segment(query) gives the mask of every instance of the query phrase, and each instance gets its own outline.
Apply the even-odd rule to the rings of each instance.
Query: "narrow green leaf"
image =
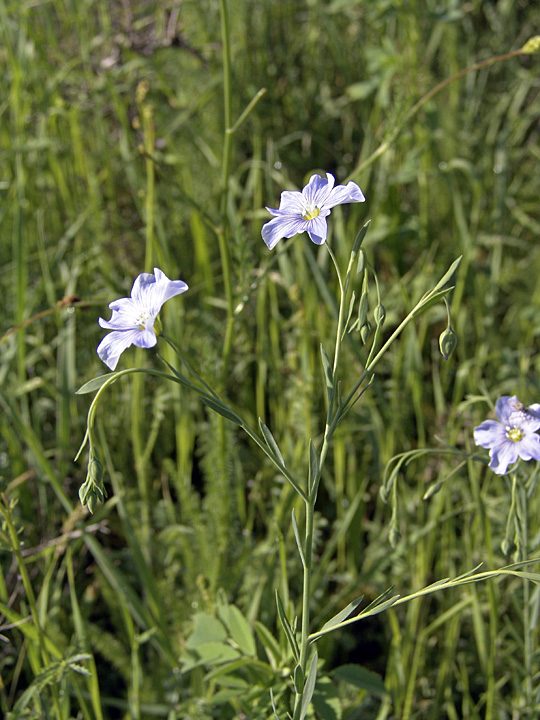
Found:
[[[450,286],[433,294],[429,293],[426,293],[421,300],[418,307],[413,311],[412,316],[415,317],[429,308],[436,304],[453,290],[455,286]]]
[[[463,256],[459,256],[451,265],[447,271],[443,276],[438,282],[432,291],[434,293],[440,289],[445,283],[449,281],[458,268],[461,262]]]
[[[370,610],[378,605],[384,601],[390,594],[394,588],[394,586],[391,586],[371,602],[364,610],[366,611]]]
[[[349,323],[354,309],[354,305],[356,298],[356,294],[353,290],[351,297],[347,316],[346,321],[343,328],[342,339],[348,331]]]
[[[322,344],[321,344],[320,348],[321,352],[322,363],[326,381],[327,390],[329,402],[333,396],[334,390],[334,385],[333,374],[330,362],[326,352]]]
[[[271,432],[264,422],[259,418],[259,425],[265,441],[270,450],[272,451],[282,465],[285,468],[285,463],[279,447],[276,442]]]
[[[109,380],[113,377],[119,373],[108,373],[95,378],[87,382],[76,391],[75,394],[80,395],[86,394],[94,392],[98,390]]]
[[[276,720],[280,720],[280,719],[277,713],[274,700],[273,693],[272,689],[270,689],[270,694],[272,707],[274,715],[276,719]]]
[[[216,400],[206,397],[202,397],[202,402],[217,413],[222,416],[236,424],[240,426],[243,426],[243,421],[240,417],[224,404]]]
[[[354,254],[358,253],[371,222],[369,219],[360,230],[355,239],[352,252]]]
[[[341,623],[349,617],[358,607],[364,599],[364,594],[354,600],[350,603],[342,610],[325,623],[320,630],[328,630],[337,625]]]
[[[310,438],[309,451],[309,471],[308,486],[310,497],[312,493],[314,486],[318,482],[320,469],[317,454],[315,448],[311,439]]]
[[[295,515],[294,508],[292,511],[292,520],[293,530],[297,545],[302,564],[304,568],[306,567],[305,558],[298,529],[296,520]]]
[[[304,720],[307,714],[313,695],[315,688],[317,673],[317,667],[318,655],[315,650],[310,666],[310,667],[303,691],[299,720]]]
[[[294,658],[297,663],[299,662],[299,651],[297,642],[294,633],[287,617],[278,591],[276,589],[276,599],[278,615],[279,619],[289,645],[293,654]]]

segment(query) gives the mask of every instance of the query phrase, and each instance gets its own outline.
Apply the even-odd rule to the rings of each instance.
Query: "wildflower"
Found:
[[[273,249],[279,240],[283,238],[288,238],[303,232],[307,232],[310,238],[315,244],[320,245],[326,241],[327,233],[327,226],[326,217],[330,214],[333,207],[339,204],[354,202],[363,202],[365,198],[361,190],[357,184],[351,181],[346,186],[340,185],[334,187],[335,179],[331,174],[327,172],[327,180],[318,175],[313,175],[302,191],[282,191],[279,209],[265,208],[275,217],[262,227],[262,237],[269,249]]]
[[[496,401],[496,414],[499,421],[487,420],[474,429],[474,438],[476,445],[489,449],[491,460],[489,466],[494,472],[501,475],[506,473],[509,465],[513,464],[520,458],[526,461],[533,459],[540,460],[540,437],[536,432],[540,427],[540,405],[536,404],[526,407],[518,400],[517,396],[503,396]]]
[[[163,304],[169,299],[186,291],[188,287],[186,283],[180,280],[171,281],[159,268],[154,268],[154,274],[148,273],[142,273],[135,280],[132,289],[130,298],[121,298],[110,303],[109,308],[113,311],[109,321],[99,318],[99,324],[102,328],[114,330],[102,340],[96,349],[100,358],[110,369],[114,371],[121,353],[133,344],[142,348],[154,347],[157,342],[154,324]]]

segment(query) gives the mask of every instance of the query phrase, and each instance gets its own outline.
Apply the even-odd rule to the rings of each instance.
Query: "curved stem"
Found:
[[[383,154],[395,141],[408,121],[435,95],[442,90],[452,82],[464,76],[469,73],[515,57],[523,53],[523,48],[515,51],[510,52],[481,61],[465,68],[440,82],[436,85],[410,108],[402,120],[392,132],[387,140],[384,141],[367,159],[359,163],[353,170],[346,179],[346,182],[356,179],[364,169],[368,167]]]

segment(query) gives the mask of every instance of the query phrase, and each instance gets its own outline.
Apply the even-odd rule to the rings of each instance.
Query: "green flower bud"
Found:
[[[396,526],[392,526],[390,529],[389,534],[389,542],[392,548],[395,548],[401,538],[401,534]]]
[[[511,554],[515,552],[517,548],[516,544],[511,540],[509,538],[505,537],[501,544],[501,549],[504,555],[508,558]]]
[[[442,482],[438,482],[429,486],[423,497],[424,500],[427,500],[439,492],[443,484]]]
[[[375,308],[374,313],[374,318],[375,322],[378,327],[382,326],[385,320],[386,314],[385,308],[382,304],[378,304]]]
[[[371,333],[372,328],[370,322],[366,321],[362,328],[361,326],[360,333],[361,339],[364,344],[366,343]]]
[[[385,504],[387,503],[390,496],[390,493],[388,489],[383,485],[380,489],[379,491],[379,495],[381,499]]]
[[[441,353],[446,362],[455,349],[458,343],[458,339],[457,335],[449,324],[445,331],[440,335],[439,340],[439,345]]]

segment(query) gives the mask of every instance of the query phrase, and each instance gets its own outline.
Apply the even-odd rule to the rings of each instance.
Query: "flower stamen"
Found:
[[[305,209],[305,211],[302,216],[303,220],[308,221],[309,221],[317,217],[320,213],[320,209],[316,206],[314,207],[309,207]]]
[[[514,442],[519,442],[524,436],[523,430],[519,427],[514,426],[514,427],[507,426],[505,429],[506,438]]]

